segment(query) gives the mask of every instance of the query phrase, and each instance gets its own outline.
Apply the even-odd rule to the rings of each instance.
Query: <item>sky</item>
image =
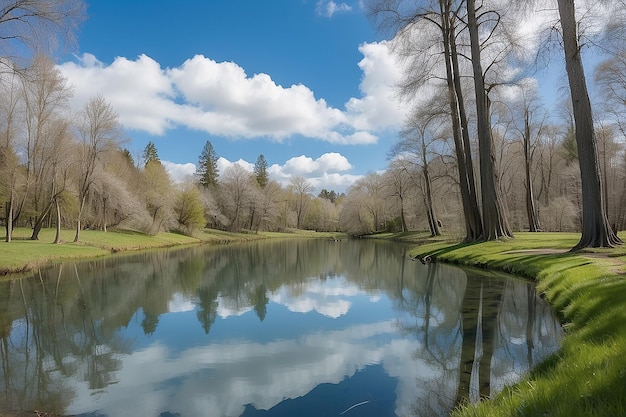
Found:
[[[386,169],[388,151],[397,140],[397,131],[404,117],[404,106],[396,100],[393,86],[399,74],[381,36],[365,17],[358,0],[273,0],[269,1],[223,0],[198,1],[192,0],[88,0],[88,17],[79,30],[77,51],[61,60],[59,68],[74,90],[72,106],[78,109],[92,97],[100,94],[116,109],[128,140],[123,144],[137,160],[149,140],[156,145],[160,159],[176,181],[193,172],[203,147],[208,139],[220,157],[219,165],[221,174],[234,162],[251,169],[260,153],[267,159],[271,178],[287,185],[292,175],[305,177],[318,193],[322,188],[342,192],[361,176]]]

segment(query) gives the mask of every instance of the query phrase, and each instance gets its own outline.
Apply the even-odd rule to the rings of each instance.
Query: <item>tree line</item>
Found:
[[[604,140],[618,144],[623,142],[622,118],[624,111],[623,91],[624,19],[624,2],[601,2],[591,7],[604,7],[611,12],[601,33],[610,36],[596,37],[610,58],[598,69],[597,76],[604,90],[602,103],[613,103],[618,109],[611,112],[615,119],[604,116],[594,119],[581,57],[582,41],[590,35],[584,32],[584,23],[577,20],[574,0],[556,0],[552,2],[501,2],[440,0],[436,1],[370,0],[365,2],[370,17],[377,26],[393,34],[392,47],[408,68],[399,87],[400,93],[411,102],[418,93],[424,96],[415,106],[414,112],[407,120],[398,160],[411,160],[420,167],[432,235],[438,233],[434,219],[431,171],[450,157],[454,165],[453,178],[457,183],[465,242],[513,237],[509,206],[517,204],[516,190],[506,190],[505,170],[515,163],[513,153],[520,143],[523,157],[518,169],[524,179],[518,186],[525,191],[524,203],[528,219],[528,231],[540,230],[540,214],[535,192],[539,179],[545,181],[544,168],[556,175],[552,158],[548,166],[538,160],[550,147],[550,128],[542,119],[538,101],[524,84],[528,77],[518,76],[519,70],[528,68],[523,54],[533,54],[518,38],[520,23],[556,6],[559,19],[546,27],[548,35],[558,30],[570,92],[569,135],[558,135],[564,147],[572,137],[577,158],[569,162],[577,166],[579,183],[568,193],[552,193],[564,197],[563,203],[577,203],[581,210],[576,229],[582,231],[581,241],[572,249],[587,247],[609,247],[622,242],[616,235],[621,214],[614,213],[613,225],[609,219],[609,174],[623,167],[616,161],[623,153],[605,154],[609,147],[604,148],[604,166],[599,164],[598,129],[603,128]],[[512,101],[510,93],[512,85],[523,91]],[[550,45],[549,39],[538,39],[539,45]],[[436,138],[453,143],[449,146],[443,145]],[[542,182],[546,195],[551,188]],[[622,137],[610,133],[611,129],[620,132]],[[407,140],[415,144],[407,149]]]
[[[401,97],[412,107],[396,142],[389,153],[390,164],[384,173],[369,173],[341,194],[325,189],[314,196],[311,182],[296,176],[285,186],[269,179],[266,157],[260,154],[251,173],[237,163],[219,173],[217,153],[209,139],[199,155],[196,174],[181,183],[174,183],[161,163],[154,143],[148,143],[139,162],[124,147],[126,138],[113,107],[102,97],[93,97],[77,115],[69,111],[70,91],[38,37],[15,36],[0,40],[9,51],[16,40],[35,51],[28,60],[7,53],[2,59],[0,109],[0,198],[7,242],[11,240],[13,226],[30,226],[35,240],[42,227],[56,227],[58,243],[61,227],[75,227],[75,242],[84,228],[126,228],[152,233],[170,229],[190,234],[207,227],[236,231],[285,230],[291,228],[346,232],[357,236],[378,231],[429,230],[433,236],[447,231],[469,242],[509,237],[517,230],[583,231],[577,248],[588,246],[610,246],[621,243],[615,232],[626,228],[626,160],[624,144],[626,50],[623,1],[602,3],[612,11],[613,18],[593,41],[608,53],[592,75],[601,98],[592,109],[581,59],[582,22],[577,22],[573,0],[554,0],[561,19],[550,28],[559,30],[570,94],[556,115],[549,113],[528,73],[531,64],[526,63],[522,75],[511,69],[525,50],[512,33],[521,16],[528,16],[537,2],[499,2],[496,6],[486,2],[441,0],[416,2],[368,0],[365,4],[373,24],[392,33],[391,49],[407,69],[398,89]],[[33,2],[8,2],[0,12],[0,28],[22,34],[11,10],[22,10],[29,27],[46,27],[48,35],[64,38],[81,18],[82,2],[37,0]]]

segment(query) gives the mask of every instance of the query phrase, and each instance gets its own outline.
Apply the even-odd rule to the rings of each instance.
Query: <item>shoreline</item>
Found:
[[[537,290],[553,309],[565,331],[562,347],[557,352],[535,367],[522,381],[505,389],[493,398],[481,400],[478,404],[463,404],[450,415],[458,417],[523,416],[549,415],[554,416],[608,416],[626,415],[626,306],[626,246],[610,249],[588,249],[574,253],[568,251],[578,240],[580,235],[573,233],[521,232],[514,239],[468,244],[453,244],[449,242],[429,243],[412,249],[410,255],[421,259],[427,255],[433,261],[502,271],[533,279],[537,282]]]
[[[81,240],[77,243],[72,242],[74,230],[63,229],[61,235],[63,243],[53,244],[55,229],[42,229],[39,240],[29,240],[31,228],[15,228],[13,240],[9,243],[5,242],[3,234],[0,244],[0,279],[12,279],[25,276],[37,269],[59,262],[75,260],[85,260],[123,253],[190,245],[211,244],[224,244],[276,238],[332,238],[346,235],[330,232],[318,232],[298,230],[279,232],[237,233],[211,229],[206,229],[192,236],[166,232],[150,235],[136,231],[120,230],[111,230],[106,232],[94,230],[81,230]]]

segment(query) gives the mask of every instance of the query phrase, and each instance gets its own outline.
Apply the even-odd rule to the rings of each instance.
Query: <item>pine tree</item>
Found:
[[[267,170],[267,162],[263,154],[260,154],[258,157],[254,166],[254,173],[257,181],[260,187],[263,188],[268,184],[269,178]]]
[[[211,142],[207,140],[198,161],[198,166],[195,174],[198,178],[201,185],[205,187],[216,187],[219,174],[217,163],[219,157],[215,151]]]
[[[159,162],[160,162],[157,149],[155,145],[152,141],[149,141],[145,148],[144,147],[143,155],[142,155],[144,163],[144,167],[150,162],[154,161]]]

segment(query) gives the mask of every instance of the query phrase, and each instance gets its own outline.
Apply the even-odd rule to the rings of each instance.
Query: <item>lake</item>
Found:
[[[0,282],[0,410],[35,410],[83,416],[153,416],[157,417],[222,416],[445,416],[461,401],[490,397],[521,378],[530,368],[559,348],[563,333],[550,308],[536,294],[534,283],[504,275],[437,264],[423,265],[408,258],[405,245],[386,241],[358,240],[332,241],[292,239],[213,246],[199,246],[108,257],[88,262],[65,263],[41,270],[25,279]]]

